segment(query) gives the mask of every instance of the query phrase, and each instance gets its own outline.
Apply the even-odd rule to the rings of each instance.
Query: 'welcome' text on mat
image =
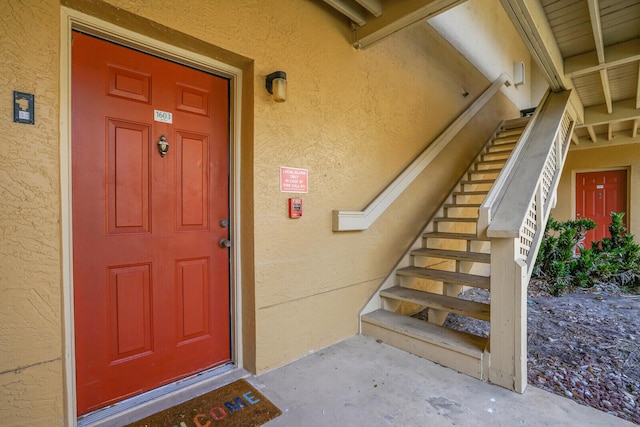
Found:
[[[241,379],[218,389],[155,414],[139,421],[129,424],[127,427],[257,427],[280,415],[281,411],[246,381]]]

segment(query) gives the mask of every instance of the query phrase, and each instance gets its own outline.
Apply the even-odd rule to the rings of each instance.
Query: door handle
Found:
[[[222,248],[230,248],[231,246],[231,241],[228,239],[223,239],[225,238],[221,239],[220,238],[219,245]]]

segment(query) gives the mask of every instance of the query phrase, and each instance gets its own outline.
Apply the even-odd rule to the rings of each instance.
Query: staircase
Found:
[[[528,121],[526,117],[503,122],[440,209],[439,213],[427,226],[424,233],[396,268],[395,273],[387,280],[365,308],[361,317],[361,328],[363,334],[471,376],[486,380],[489,363],[489,337],[478,336],[442,326],[448,314],[452,313],[486,321],[490,321],[490,304],[463,299],[458,296],[463,290],[474,288],[490,290],[490,243],[487,237],[477,234],[478,211],[481,204],[515,146]],[[412,316],[424,309],[428,310],[427,322]]]

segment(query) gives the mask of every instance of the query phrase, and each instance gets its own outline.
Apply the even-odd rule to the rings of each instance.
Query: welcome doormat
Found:
[[[241,379],[232,383],[188,401],[180,404],[128,425],[125,427],[257,427],[280,415],[281,411],[245,380]]]

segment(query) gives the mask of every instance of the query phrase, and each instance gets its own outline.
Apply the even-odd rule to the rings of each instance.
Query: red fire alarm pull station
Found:
[[[300,218],[302,215],[302,199],[300,198],[289,198],[289,217],[292,218]]]

